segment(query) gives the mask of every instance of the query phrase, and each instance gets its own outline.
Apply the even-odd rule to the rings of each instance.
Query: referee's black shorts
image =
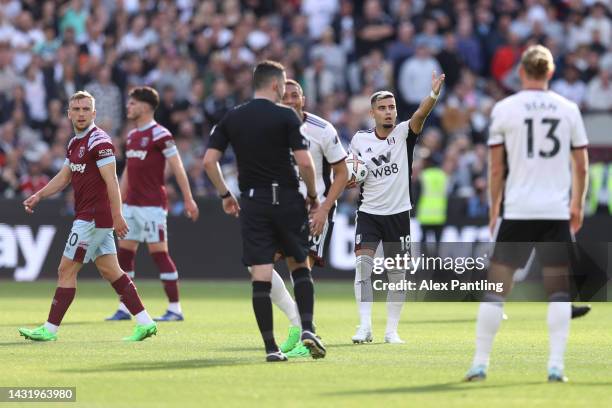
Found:
[[[542,266],[565,266],[569,264],[569,258],[568,253],[570,249],[571,236],[569,222],[568,220],[512,220],[502,219],[495,237],[495,246],[492,258],[493,261],[513,267],[518,268],[525,266],[532,251],[536,249],[536,255]]]
[[[308,241],[309,233],[308,216],[303,196],[296,190],[281,190],[279,194],[279,205],[273,205],[271,194],[264,190],[263,194],[256,191],[252,194],[245,192],[241,195],[240,202],[241,209],[240,220],[243,245],[243,263],[248,266],[274,263],[275,254],[279,251],[286,257],[292,257],[298,262],[305,262],[309,251]]]

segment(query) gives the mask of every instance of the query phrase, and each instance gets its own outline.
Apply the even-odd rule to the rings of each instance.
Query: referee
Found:
[[[223,208],[226,213],[240,218],[243,246],[243,263],[249,267],[252,277],[252,302],[255,315],[265,346],[267,362],[286,361],[287,357],[279,349],[273,336],[273,314],[270,296],[272,273],[275,255],[280,250],[285,257],[293,280],[294,293],[302,324],[301,340],[310,351],[313,358],[324,358],[326,353],[325,347],[315,334],[313,326],[314,288],[309,266],[307,262],[309,229],[307,207],[314,211],[319,205],[316,192],[314,166],[307,142],[300,132],[301,122],[294,110],[278,104],[285,91],[286,74],[283,65],[273,61],[263,61],[255,67],[253,77],[254,99],[233,109],[212,129],[209,145],[204,158],[204,168],[223,200]],[[240,204],[229,190],[220,171],[219,160],[230,143],[237,158],[239,187],[241,191]],[[307,188],[306,202],[298,190],[299,180],[291,158],[291,151]]]

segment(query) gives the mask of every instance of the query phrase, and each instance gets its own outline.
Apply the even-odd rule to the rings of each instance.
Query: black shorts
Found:
[[[328,219],[323,229],[322,233],[318,236],[314,236],[310,235],[308,239],[309,253],[314,259],[314,265],[322,267],[325,266],[325,259],[324,261],[325,254],[324,249],[329,245],[329,241],[332,235],[334,222],[333,222],[335,211],[335,206],[329,211]]]
[[[364,249],[370,249],[375,251],[382,240],[384,253],[384,257],[393,257],[398,254],[402,255],[409,252],[410,248],[410,211],[389,215],[375,215],[357,211],[356,220],[355,250]]]
[[[572,240],[568,220],[509,220],[503,219],[496,234],[494,252],[491,260],[517,268],[525,266],[534,248],[536,251],[536,255],[543,266],[563,266],[568,264],[569,260],[568,253],[571,248],[569,244]]]
[[[241,208],[240,219],[243,247],[243,263],[248,266],[274,263],[275,254],[280,251],[287,257],[292,257],[298,262],[305,262],[308,252],[308,236],[309,232],[308,217],[303,196],[298,191],[286,190],[279,193],[279,205],[273,205],[270,198],[266,196],[257,196],[251,197],[242,195],[240,201]]]

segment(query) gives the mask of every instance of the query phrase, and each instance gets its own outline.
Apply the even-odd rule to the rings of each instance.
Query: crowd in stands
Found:
[[[414,178],[418,179],[422,150],[449,175],[448,196],[465,199],[467,215],[486,216],[486,132],[489,112],[496,101],[520,88],[516,66],[524,47],[538,42],[552,49],[557,69],[550,88],[576,102],[583,111],[612,112],[612,38],[611,1],[585,0],[123,0],[0,0],[0,197],[25,197],[41,188],[63,165],[66,144],[74,132],[66,115],[68,97],[77,90],[86,89],[96,97],[97,123],[115,139],[119,172],[124,164],[122,151],[126,134],[134,125],[125,119],[126,94],[132,86],[151,85],[159,91],[162,100],[155,118],[174,134],[195,195],[201,198],[215,193],[200,163],[212,128],[230,108],[252,97],[251,79],[253,64],[266,58],[283,62],[290,77],[303,84],[308,110],[333,122],[345,146],[357,130],[371,127],[369,97],[375,90],[388,89],[396,93],[400,121],[408,119],[421,100],[429,94],[432,70],[446,73],[445,89],[425,128],[416,154]],[[231,153],[226,155],[222,167],[230,183],[236,188],[236,171]],[[175,213],[180,211],[180,198],[170,177],[168,188]]]

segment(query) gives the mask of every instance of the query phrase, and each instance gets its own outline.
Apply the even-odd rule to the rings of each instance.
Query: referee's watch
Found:
[[[225,194],[221,194],[218,196],[222,199],[225,199],[230,197],[231,195],[231,193],[229,189]]]

